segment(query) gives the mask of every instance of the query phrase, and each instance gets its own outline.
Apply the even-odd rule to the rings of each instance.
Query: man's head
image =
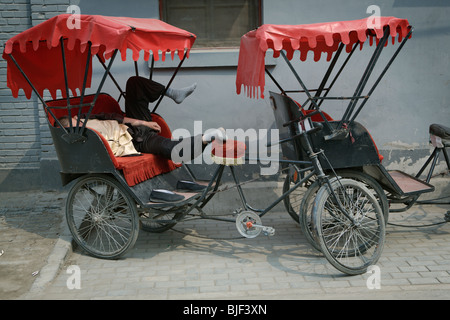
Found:
[[[72,126],[74,127],[77,126],[77,116],[75,116],[72,118],[66,115],[67,116],[63,116],[59,118],[58,119],[59,123],[61,123],[62,127],[70,127],[70,121],[72,122]],[[57,121],[54,122],[55,127],[59,127],[59,125]],[[80,123],[84,123],[81,121],[80,119]]]
[[[70,126],[70,122],[71,118],[68,116],[65,116],[58,118],[58,121],[55,121],[54,125],[56,126],[54,127],[59,127],[59,125],[60,123],[62,127],[68,127]]]

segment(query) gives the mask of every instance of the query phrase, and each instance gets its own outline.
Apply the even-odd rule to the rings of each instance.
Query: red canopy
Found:
[[[56,98],[56,91],[60,89],[65,96],[65,88],[64,73],[60,41],[62,36],[64,40],[69,87],[75,96],[75,90],[82,88],[88,52],[87,48],[90,41],[92,55],[98,54],[104,59],[109,59],[117,48],[121,52],[122,60],[126,60],[126,49],[132,49],[132,57],[135,62],[139,59],[140,51],[144,51],[144,59],[148,61],[151,53],[157,61],[161,52],[164,61],[166,52],[171,52],[173,60],[176,50],[181,59],[185,52],[188,54],[196,38],[194,34],[175,27],[156,19],[147,19],[90,15],[75,16],[68,14],[63,14],[52,18],[13,37],[6,42],[3,57],[8,62],[7,85],[12,91],[14,97],[18,97],[18,92],[21,87],[29,99],[32,90],[11,59],[9,53],[13,56],[41,95],[45,89],[49,90],[53,98]],[[89,70],[87,87],[90,87],[91,70]]]
[[[371,46],[375,37],[377,43],[383,36],[383,28],[389,25],[393,43],[399,34],[399,42],[406,36],[410,29],[407,19],[400,19],[393,17],[379,17],[379,21],[370,18],[358,20],[322,23],[303,25],[264,25],[242,36],[241,40],[236,83],[237,92],[239,95],[243,84],[249,97],[257,97],[259,88],[262,99],[265,85],[265,54],[268,49],[273,49],[275,58],[279,56],[281,50],[285,50],[287,58],[292,59],[295,50],[300,50],[300,60],[305,61],[309,51],[314,51],[314,60],[318,61],[323,53],[327,53],[327,60],[331,59],[332,55],[338,48],[340,43],[346,45],[347,52],[351,51],[354,44],[360,40],[361,46],[369,37]]]

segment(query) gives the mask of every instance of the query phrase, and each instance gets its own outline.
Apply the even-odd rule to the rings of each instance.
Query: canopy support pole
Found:
[[[119,91],[120,93],[120,95],[117,101],[118,101],[118,103],[123,95],[125,99],[126,97],[125,92],[123,91],[118,83],[112,74],[108,70],[108,74],[115,85]],[[107,70],[107,66],[105,64],[102,60],[100,56],[97,53],[97,57],[99,61],[105,70]]]
[[[387,71],[390,67],[393,62],[396,58],[398,54],[401,50],[406,42],[410,37],[413,31],[412,27],[410,31],[407,35],[402,41],[402,42],[393,55],[387,64],[382,72],[379,76],[367,95],[368,96],[361,104],[353,116],[350,121],[350,123],[352,123],[358,115],[364,106],[368,99],[372,94]]]
[[[354,46],[352,50],[348,55],[344,62],[341,66],[337,73],[330,84],[330,85],[326,90],[324,97],[328,97],[327,96],[331,89],[334,85],[337,80],[345,67],[350,59],[354,53],[356,49],[360,43],[361,42],[357,41]],[[324,100],[323,98],[319,103],[319,107],[320,107]]]
[[[366,85],[373,70],[385,45],[390,33],[389,34],[390,29],[388,25],[384,30],[384,34],[377,46],[369,62],[355,91],[354,97],[361,96],[361,93]],[[353,112],[357,102],[357,98],[353,100],[351,100],[337,128],[341,128],[344,123],[348,121],[350,117]]]
[[[61,52],[63,67],[64,74],[65,86],[67,104],[68,114],[69,118],[72,118],[71,112],[70,97],[68,82],[67,68],[66,61],[65,51],[64,44],[64,40],[62,36],[60,39]],[[74,132],[74,130],[73,125],[71,121],[69,121],[70,125],[70,132]]]
[[[152,113],[155,113],[156,109],[157,109],[161,102],[164,97],[167,90],[169,88],[182,65],[185,60],[187,56],[187,52],[185,52],[183,57],[179,64],[178,65],[175,71],[164,90],[159,99],[157,103],[152,111]]]
[[[134,61],[135,72],[136,76],[139,76],[139,73],[137,61]]]
[[[338,60],[343,48],[344,48],[344,44],[342,43],[341,43],[332,60],[318,88],[314,97],[316,98],[320,97],[331,74]],[[331,88],[328,88],[327,92]],[[317,105],[320,106],[320,103]],[[320,101],[323,102],[323,101],[324,100]]]
[[[78,111],[77,126],[78,130],[77,133],[79,134],[81,133],[80,122],[80,118],[85,94],[85,90],[86,88],[88,75],[89,71],[90,63],[92,55],[91,51],[92,43],[90,40],[88,43],[88,52],[85,70],[85,73],[83,83],[82,92],[81,90],[80,105]]]
[[[304,91],[308,98],[308,100],[311,100],[311,103],[320,114],[324,120],[324,122],[327,128],[331,131],[332,131],[332,129],[326,118],[320,110],[319,107],[316,102],[316,99],[314,99],[309,90],[308,90],[298,74],[292,65],[284,52],[285,51],[280,51],[282,56],[286,62],[297,80]]]
[[[150,72],[149,79],[152,80],[154,68],[154,64],[155,60],[154,61],[154,57],[152,54],[152,59],[151,63]]]
[[[266,67],[265,70],[266,73],[271,79],[281,92],[284,95],[286,95],[286,92],[275,79],[273,76]]]
[[[94,98],[90,105],[89,111],[88,111],[86,116],[88,119],[96,103],[96,101],[101,91],[105,81],[107,77],[110,73],[110,70],[117,54],[118,50],[119,49],[115,49],[113,54],[107,67],[105,71],[101,81]],[[81,130],[82,133],[85,130],[87,121],[84,121]]]

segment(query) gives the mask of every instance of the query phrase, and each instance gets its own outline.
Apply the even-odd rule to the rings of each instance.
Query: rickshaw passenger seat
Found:
[[[450,128],[439,124],[434,124],[430,125],[429,130],[430,135],[433,146],[442,148],[449,147],[450,147]],[[437,136],[440,139],[436,139]]]
[[[131,157],[115,157],[107,141],[100,133],[96,132],[106,149],[110,157],[115,168],[123,173],[125,179],[130,187],[161,174],[176,170],[180,165],[175,163],[170,160],[151,154],[146,154],[142,153],[141,156]],[[97,99],[91,114],[108,113],[116,113],[125,115],[121,110],[118,102],[112,97],[105,93],[101,93]],[[171,130],[163,118],[157,114],[152,114],[153,121],[157,122],[161,128],[160,135],[168,138],[172,138]],[[50,107],[63,107],[67,106],[67,99],[60,99],[45,102]],[[53,108],[52,112],[57,119],[68,114],[68,108]],[[71,97],[70,102],[71,106],[80,105],[81,97]],[[83,104],[91,103],[96,95],[86,95],[83,100]],[[55,121],[48,111],[47,115],[50,125],[53,126]],[[71,116],[78,115],[78,107],[72,107]],[[90,107],[89,105],[81,108],[81,113],[87,113]]]
[[[322,115],[318,114],[316,114],[312,116],[311,119],[313,122],[324,122]],[[384,156],[380,154],[378,148],[375,143],[369,132],[369,135],[372,141],[378,155],[380,162],[381,163],[384,158]],[[298,106],[301,110],[303,114],[308,114],[315,111],[316,110],[308,110],[302,109],[301,104],[296,101],[292,99]],[[323,111],[322,112],[323,116],[325,117],[327,121],[334,121],[334,119],[327,113]]]
[[[436,165],[441,153],[443,153],[445,161],[447,165],[448,170],[450,170],[450,159],[446,148],[450,146],[450,128],[439,124],[431,124],[429,128],[430,142],[435,149],[433,151],[417,174],[416,178],[420,177],[424,170],[431,164],[430,169],[427,175],[426,182],[429,182],[431,178]]]

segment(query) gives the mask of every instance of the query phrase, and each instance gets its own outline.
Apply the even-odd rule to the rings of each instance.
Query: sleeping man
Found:
[[[215,139],[226,140],[225,130],[222,128],[210,130],[207,134],[176,140],[163,137],[158,134],[161,130],[160,126],[152,120],[150,111],[148,109],[148,104],[154,101],[163,94],[173,99],[176,103],[180,103],[194,91],[196,85],[181,89],[167,89],[162,85],[154,81],[140,77],[132,77],[127,81],[125,110],[126,116],[119,114],[104,113],[91,115],[87,120],[83,114],[78,121],[82,122],[87,121],[85,126],[102,134],[108,142],[115,156],[121,156],[137,154],[141,152],[159,155],[177,162],[189,161],[200,155],[208,143]],[[70,127],[70,118],[66,116],[57,120],[65,127]],[[77,125],[78,118],[76,116],[71,119],[73,127]],[[187,149],[191,152],[183,152]],[[200,148],[195,146],[203,146]]]

